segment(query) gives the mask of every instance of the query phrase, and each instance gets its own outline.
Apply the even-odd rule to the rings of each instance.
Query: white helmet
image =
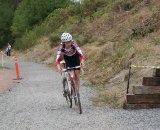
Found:
[[[68,42],[72,40],[72,35],[68,33],[63,33],[61,36],[61,41],[64,42]]]

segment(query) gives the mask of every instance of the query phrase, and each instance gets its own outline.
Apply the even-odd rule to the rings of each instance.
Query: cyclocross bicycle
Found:
[[[75,106],[79,107],[78,108],[79,114],[82,114],[82,110],[80,98],[80,94],[78,90],[78,87],[76,86],[74,72],[74,68],[72,68],[66,69],[65,67],[65,63],[63,60],[61,63],[63,66],[62,72],[63,80],[63,86],[65,94],[65,96],[67,103],[71,109],[73,105],[72,106],[72,101],[74,98]]]

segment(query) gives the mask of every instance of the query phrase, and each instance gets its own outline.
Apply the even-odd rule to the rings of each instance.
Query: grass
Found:
[[[50,46],[52,47],[54,47],[59,44],[56,43],[58,43],[60,38],[57,34],[53,33],[50,37]]]
[[[150,48],[147,47],[143,49],[142,56],[145,60],[146,59],[151,55],[150,51],[151,52]]]
[[[124,100],[124,96],[118,92],[114,91],[115,92],[106,92],[104,93],[103,91],[103,94],[100,94],[96,97],[92,99],[93,104],[96,106],[106,106],[106,105],[111,108],[122,108],[123,106]]]
[[[160,38],[155,37],[154,39],[153,37],[151,43],[155,45],[160,45]]]
[[[101,36],[97,39],[99,43],[99,45],[104,45],[106,42],[104,37],[102,36]]]
[[[131,48],[133,48],[133,44],[132,41],[127,41],[129,42],[124,42],[123,44],[116,47],[112,49],[108,48],[105,46],[99,47],[99,51],[98,49],[93,52],[95,53],[89,53],[87,56],[90,61],[89,63],[88,61],[87,68],[89,69],[87,69],[89,80],[93,86],[94,85],[103,86],[111,77],[123,69],[124,66],[127,59],[131,57],[128,57],[133,53]],[[91,68],[88,66],[92,66],[93,67]],[[94,67],[92,65],[94,64]],[[85,50],[88,51],[90,50]],[[94,63],[93,62],[91,61],[94,61]],[[94,72],[94,76],[93,74]]]
[[[46,65],[49,67],[54,67],[56,65],[54,64],[56,63],[52,62]]]
[[[10,69],[10,68],[3,66],[3,68],[0,62],[0,69]]]

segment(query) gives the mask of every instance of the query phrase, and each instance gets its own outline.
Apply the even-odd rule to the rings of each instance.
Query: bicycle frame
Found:
[[[69,88],[68,88],[71,96],[72,95],[74,94],[71,92],[75,92],[73,90],[75,86],[72,84],[75,84],[75,82],[74,79],[75,81],[74,76],[74,70],[70,70],[64,69],[61,71],[65,73],[62,73],[63,78],[66,78],[68,85]],[[65,87],[64,89],[66,89]],[[73,82],[74,82],[74,83],[73,83]]]

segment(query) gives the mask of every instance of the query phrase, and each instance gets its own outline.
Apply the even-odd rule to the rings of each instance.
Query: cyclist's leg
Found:
[[[81,70],[77,69],[74,71],[75,77],[76,86],[78,87],[78,91],[79,93],[80,85],[80,71]]]
[[[62,93],[63,91],[63,96],[66,97],[65,84],[66,86],[66,78],[63,77],[63,82],[62,80],[63,84],[63,90]]]
[[[80,99],[80,95],[79,91],[80,87],[80,70],[76,70],[74,71],[75,73],[75,78],[76,84],[78,88],[77,99],[76,97],[75,103],[78,107],[79,113],[82,114],[82,109]],[[76,89],[76,91],[77,91],[77,90]]]

